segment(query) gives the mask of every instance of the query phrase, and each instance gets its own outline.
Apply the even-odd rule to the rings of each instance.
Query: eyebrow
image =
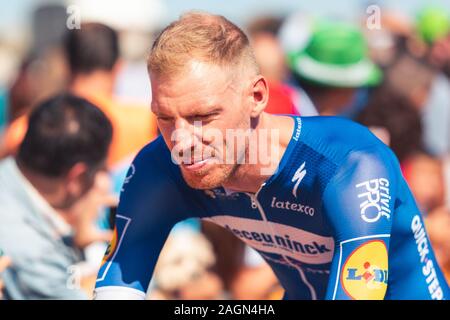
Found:
[[[223,107],[219,105],[214,105],[216,106],[209,106],[204,108],[200,108],[200,110],[198,110],[197,114],[207,114],[216,113],[223,110],[224,109]]]
[[[198,116],[206,116],[218,113],[222,111],[223,111],[224,108],[220,106],[219,106],[208,109],[198,110],[196,111],[185,115],[181,115],[186,118]],[[164,112],[154,112],[155,115],[161,117],[172,117],[171,115],[163,113]]]
[[[151,111],[155,116],[160,117],[170,117],[170,115],[166,114],[160,110],[159,106],[156,102],[152,102],[151,105]]]
[[[206,116],[221,112],[225,109],[223,105],[217,104],[209,104],[207,105],[202,106],[197,110],[189,114],[181,115],[185,118],[188,118],[198,116]],[[174,117],[170,114],[167,114],[160,109],[158,104],[156,103],[152,103],[151,106],[151,110],[156,117],[165,117],[170,118]]]
[[[184,116],[186,117],[186,118],[198,116],[206,116],[213,115],[219,113],[225,109],[221,106],[212,106],[214,107],[210,107],[202,108],[190,114]]]

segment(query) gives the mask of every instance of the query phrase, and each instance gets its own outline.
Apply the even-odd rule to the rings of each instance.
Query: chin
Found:
[[[221,166],[218,168],[212,168],[204,172],[190,172],[182,168],[181,167],[181,172],[183,177],[185,181],[191,188],[203,190],[212,189],[222,186],[224,182],[228,179],[233,169],[232,167],[227,166],[223,167]]]

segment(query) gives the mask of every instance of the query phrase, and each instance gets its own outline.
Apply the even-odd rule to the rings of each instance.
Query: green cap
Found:
[[[367,45],[362,32],[355,26],[343,23],[321,23],[313,33],[309,42],[302,52],[288,58],[293,69],[296,74],[308,81],[326,86],[341,87],[351,87],[373,86],[379,84],[382,78],[382,71],[369,59]]]
[[[450,20],[448,14],[444,10],[437,8],[431,8],[431,7],[423,10],[419,15],[417,23],[417,28],[419,33],[423,40],[429,44],[431,44],[437,40],[445,36],[449,33],[450,29]]]

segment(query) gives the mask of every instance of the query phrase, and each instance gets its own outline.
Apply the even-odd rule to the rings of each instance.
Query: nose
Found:
[[[186,122],[186,119],[179,117],[175,119],[175,130],[183,129],[187,129],[189,128],[189,124],[187,120]]]
[[[180,152],[180,156],[188,155],[193,155],[195,150],[197,150],[196,146],[200,145],[201,139],[201,132],[199,132],[199,127],[183,118],[178,118],[175,122],[175,126],[172,135],[172,140],[176,146],[177,150]]]

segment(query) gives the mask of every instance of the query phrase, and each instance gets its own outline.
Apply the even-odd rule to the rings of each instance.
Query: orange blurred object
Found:
[[[108,165],[111,167],[135,155],[143,147],[151,141],[157,136],[157,129],[156,118],[150,110],[150,107],[145,107],[141,105],[126,105],[105,96],[96,95],[88,97],[89,100],[100,108],[108,117],[112,123],[113,127],[113,138],[108,157]]]

